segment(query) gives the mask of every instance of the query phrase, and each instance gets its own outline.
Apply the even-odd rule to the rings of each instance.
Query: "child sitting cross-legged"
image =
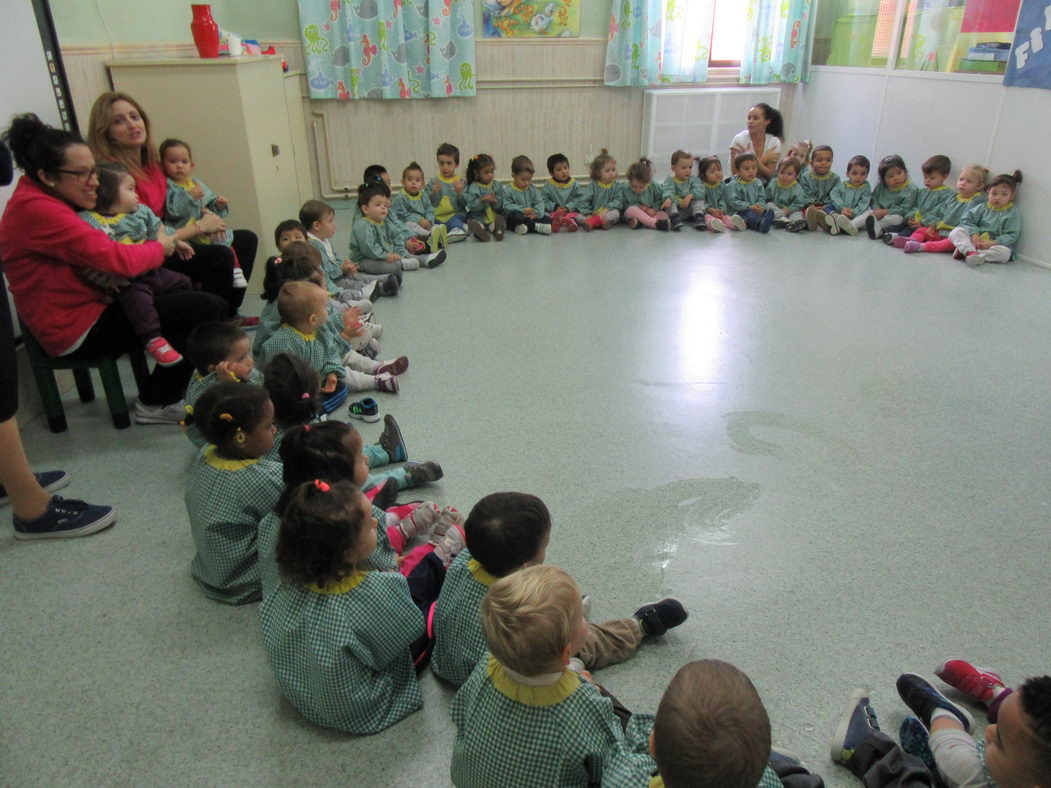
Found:
[[[202,395],[195,410],[197,424],[209,444],[199,452],[190,471],[185,497],[185,503],[196,552],[191,565],[191,574],[209,598],[230,604],[241,604],[260,600],[261,595],[257,562],[256,543],[259,524],[278,500],[282,487],[280,464],[265,458],[274,443],[273,408],[265,389],[251,384],[224,382],[213,386]]]
[[[280,452],[286,490],[312,478],[323,478],[332,481],[349,480],[359,486],[373,500],[374,514],[382,525],[375,551],[363,561],[362,567],[384,571],[400,570],[407,576],[428,553],[436,552],[442,568],[447,565],[463,546],[462,530],[453,527],[462,524],[462,515],[452,507],[439,508],[431,502],[393,507],[387,513],[378,505],[377,484],[385,481],[384,477],[369,475],[369,450],[378,447],[364,446],[360,434],[349,425],[335,420],[293,427],[288,430]],[[279,521],[277,515],[271,514],[260,523],[258,548],[264,596],[276,586],[277,573],[275,553]],[[407,486],[419,486],[441,477],[441,469],[436,462],[408,464],[402,472]],[[428,532],[431,537],[427,544],[408,549],[409,543]],[[396,424],[392,418],[389,426],[401,438]]]
[[[544,563],[552,521],[546,505],[537,496],[516,492],[503,492],[486,495],[471,510],[464,526],[466,547],[452,564],[434,611],[435,648],[431,668],[442,679],[458,686],[464,682],[487,651],[478,612],[485,594],[495,581],[526,567]],[[688,614],[677,600],[671,598],[639,608],[631,618],[608,621],[600,625],[589,623],[584,644],[571,654],[588,671],[625,661],[634,654],[646,636],[657,637],[686,620]]]
[[[413,663],[425,656],[429,644],[424,615],[441,583],[442,566],[436,551],[428,554],[408,577],[396,572],[364,569],[378,545],[377,514],[354,481],[315,479],[289,488],[282,497],[276,555],[281,580],[261,605],[260,618],[264,644],[283,693],[306,718],[319,725],[357,734],[374,734],[404,718],[423,705]],[[293,444],[286,438],[283,453]]]
[[[774,221],[774,211],[766,206],[765,184],[758,176],[758,160],[754,153],[742,153],[737,155],[734,164],[737,174],[727,187],[726,196],[729,211],[743,219],[747,228],[764,233],[768,232]]]
[[[756,788],[782,788],[777,774],[768,764],[771,752],[770,722],[762,701],[750,679],[734,665],[718,660],[708,659],[689,663],[679,669],[665,691],[656,715],[633,714],[626,732],[627,745],[609,761],[601,784],[610,788],[649,788],[653,786],[672,788]],[[792,772],[798,775],[802,770],[797,767]]]
[[[483,600],[480,615],[490,655],[480,661],[452,701],[451,714],[457,730],[452,753],[451,779],[458,788],[491,788],[495,786],[586,786],[600,782],[607,762],[625,742],[622,727],[614,711],[613,699],[603,694],[586,673],[579,674],[568,667],[572,656],[582,647],[588,633],[578,586],[564,570],[549,566],[531,566],[494,581]]]
[[[365,272],[376,275],[388,275],[404,270],[430,269],[441,265],[446,259],[445,249],[434,253],[410,253],[406,248],[403,234],[388,217],[390,206],[390,189],[382,182],[360,185],[357,203],[360,213],[353,223],[350,244],[350,257],[352,262]]]
[[[195,405],[203,393],[219,382],[244,382],[261,385],[264,377],[255,368],[251,353],[251,343],[244,329],[229,322],[218,321],[199,324],[189,335],[187,355],[195,369],[184,395],[186,417],[183,422],[187,436],[198,449],[206,443],[205,438],[194,421]]]

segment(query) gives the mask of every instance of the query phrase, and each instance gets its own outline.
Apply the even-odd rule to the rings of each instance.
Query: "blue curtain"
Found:
[[[610,22],[604,79],[606,86],[642,86],[686,82],[702,82],[706,80],[714,7],[714,0],[613,0]]]
[[[746,44],[741,63],[740,80],[742,84],[795,83],[808,79],[810,55],[809,46],[809,29],[812,0],[748,0],[746,15]]]
[[[474,13],[473,0],[299,0],[299,11],[311,99],[400,99],[472,96],[476,95]]]

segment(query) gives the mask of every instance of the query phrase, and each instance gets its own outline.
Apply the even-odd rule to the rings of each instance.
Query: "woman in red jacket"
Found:
[[[97,159],[120,162],[125,165],[135,178],[139,200],[163,220],[165,210],[166,176],[161,166],[148,117],[140,105],[129,95],[113,91],[100,94],[91,109],[89,121],[89,142]],[[230,248],[220,244],[206,245],[196,244],[194,257],[184,260],[169,256],[165,263],[168,268],[185,274],[205,291],[219,295],[227,301],[230,315],[235,315],[244,298],[246,291],[233,286],[234,258]],[[250,230],[234,230],[232,246],[246,279],[250,277],[258,245],[258,237]],[[226,229],[225,223],[215,214],[207,213],[197,222],[176,232],[176,239],[190,241],[199,236]]]
[[[160,266],[174,249],[174,237],[132,245],[120,244],[80,219],[75,212],[95,208],[98,181],[92,151],[78,135],[44,125],[35,115],[16,116],[5,136],[18,167],[24,171],[0,221],[0,254],[19,316],[49,355],[58,357],[82,350],[89,353],[141,351],[141,347],[119,305],[108,302],[106,294],[79,273],[86,267],[129,279]],[[227,305],[216,295],[191,291],[180,291],[158,296],[155,302],[164,335],[176,349],[185,354],[187,336],[198,323],[223,319]],[[177,423],[184,416],[180,401],[192,369],[188,360],[174,366],[154,369],[135,404],[133,415],[138,423]]]

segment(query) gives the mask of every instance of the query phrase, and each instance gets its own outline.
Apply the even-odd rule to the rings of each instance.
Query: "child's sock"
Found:
[[[442,507],[440,516],[435,524],[433,531],[433,535],[438,538],[443,537],[452,525],[463,525],[464,518],[461,512],[453,507],[449,506]]]
[[[438,521],[442,513],[438,506],[432,502],[427,501],[422,503],[407,517],[399,521],[397,526],[406,540],[410,540],[424,532],[429,527]]]

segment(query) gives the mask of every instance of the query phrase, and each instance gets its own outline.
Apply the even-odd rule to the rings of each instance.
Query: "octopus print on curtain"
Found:
[[[746,14],[745,48],[740,65],[740,84],[796,83],[807,80],[810,60],[809,37],[809,25],[811,14],[811,0],[748,0]]]
[[[474,9],[472,0],[299,0],[299,12],[311,99],[394,99],[437,98],[476,95]]]
[[[691,83],[706,81],[715,0],[612,0],[604,79],[605,84],[611,86],[646,86],[671,83]]]

